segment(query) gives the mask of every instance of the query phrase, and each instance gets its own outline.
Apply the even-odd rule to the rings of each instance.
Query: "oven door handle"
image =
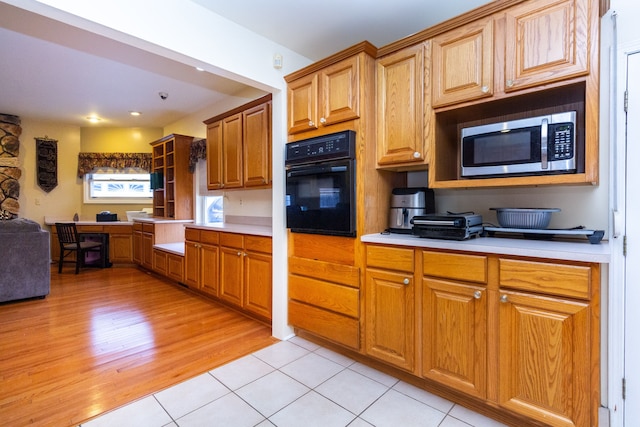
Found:
[[[292,169],[287,172],[287,177],[296,177],[312,175],[323,174],[328,173],[343,172],[347,171],[348,166],[344,165],[338,166],[322,166],[308,167]]]

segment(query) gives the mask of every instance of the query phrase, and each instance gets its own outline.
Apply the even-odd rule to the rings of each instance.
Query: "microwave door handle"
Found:
[[[541,125],[541,169],[545,170],[548,169],[548,119],[543,119]]]

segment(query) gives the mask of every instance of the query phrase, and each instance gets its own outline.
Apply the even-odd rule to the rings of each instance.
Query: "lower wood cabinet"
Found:
[[[264,320],[270,320],[272,316],[272,253],[270,237],[213,231],[187,227],[185,231],[185,285],[224,301]]]
[[[409,371],[414,371],[415,351],[415,281],[413,272],[414,264],[414,250],[410,249],[374,246],[367,246],[365,308],[365,348],[367,354]]]
[[[567,426],[597,426],[600,393],[600,321],[600,264],[411,248],[366,244],[365,317],[366,354],[452,390],[474,397],[479,402],[485,401],[492,410],[499,409],[526,424],[528,419],[536,425]],[[415,364],[413,358],[420,356],[420,362]]]
[[[597,265],[570,263],[556,263],[514,259],[500,259],[499,267],[500,277],[498,312],[499,335],[498,340],[498,402],[500,406],[522,415],[551,425],[566,426],[586,426],[597,425],[597,408],[599,404],[599,284],[600,272]]]
[[[218,245],[220,232],[215,231],[186,228],[185,233],[185,284],[191,288],[198,289],[214,297],[218,297],[219,271],[219,249]]]
[[[422,376],[475,396],[485,399],[487,387],[487,321],[488,317],[487,256],[422,251],[422,268],[423,274],[421,324],[422,322]]]
[[[115,264],[129,264],[134,262],[134,227],[131,225],[89,225],[77,224],[77,231],[80,233],[103,233],[109,235],[109,261]],[[58,262],[60,254],[58,236],[54,226],[52,224],[50,233],[51,243],[51,259]]]
[[[153,270],[180,283],[184,282],[184,256],[163,250],[163,249],[154,248],[153,253]]]

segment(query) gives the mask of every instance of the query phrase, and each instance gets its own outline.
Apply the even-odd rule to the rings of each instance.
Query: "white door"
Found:
[[[624,375],[626,383],[626,394],[624,408],[625,426],[635,426],[640,425],[640,297],[640,169],[639,165],[640,155],[640,52],[628,55],[626,84],[628,96],[626,135],[627,160],[626,195],[626,216],[625,221],[627,241],[625,301],[625,352]]]

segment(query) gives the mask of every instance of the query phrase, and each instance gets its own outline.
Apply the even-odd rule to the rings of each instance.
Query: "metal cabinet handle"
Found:
[[[416,152],[413,153],[413,157],[417,159],[421,158],[421,153],[416,151]]]
[[[481,91],[486,94],[487,93],[489,92],[489,87],[485,85],[481,87]]]
[[[326,118],[322,117],[321,119],[320,117],[320,123],[322,124],[326,124],[327,121]]]
[[[507,303],[508,301],[508,296],[506,295],[502,295],[500,298],[500,302],[503,303]]]
[[[404,278],[403,283],[404,285],[408,285],[410,282],[409,278]]]
[[[473,295],[475,299],[480,299],[482,295],[481,291],[477,290],[478,291],[475,291]]]
[[[309,121],[308,124],[309,127],[314,127],[315,125],[316,124],[312,121]]]
[[[241,256],[242,254],[242,252],[238,251],[237,254],[237,256]]]
[[[506,80],[506,86],[510,88],[513,87],[514,83],[514,81],[510,79]]]

